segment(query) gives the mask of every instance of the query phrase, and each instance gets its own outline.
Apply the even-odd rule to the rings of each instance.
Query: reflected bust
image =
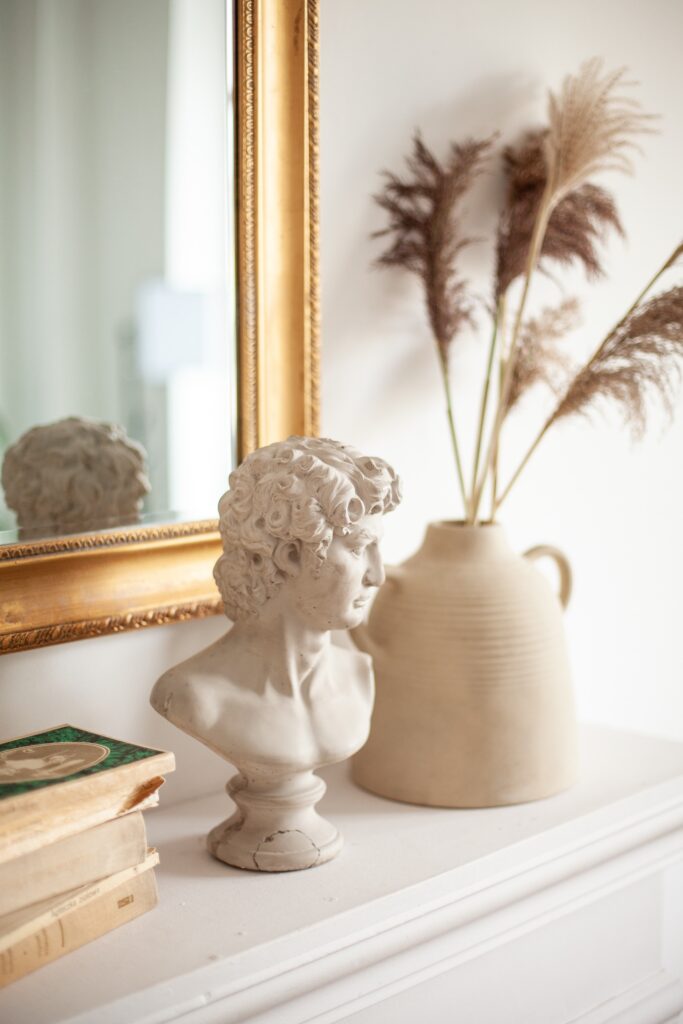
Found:
[[[372,663],[366,654],[331,644],[330,630],[356,627],[384,574],[379,547],[383,515],[396,507],[400,499],[399,479],[388,463],[330,439],[292,437],[252,453],[230,476],[230,489],[218,504],[224,552],[213,571],[233,628],[217,642],[164,674],[154,687],[151,699],[156,711],[235,765],[240,773],[227,786],[238,807],[234,815],[211,832],[207,844],[215,857],[238,867],[274,871],[309,867],[331,859],[341,847],[340,833],[313,809],[326,788],[312,773],[315,769],[350,757],[367,739],[374,695]]]
[[[146,471],[146,455],[142,446],[129,438],[119,425],[73,416],[48,424],[34,427],[22,435],[6,452],[2,466],[2,484],[7,505],[16,513],[21,539],[50,535],[62,535],[138,523],[143,499],[150,489]]]

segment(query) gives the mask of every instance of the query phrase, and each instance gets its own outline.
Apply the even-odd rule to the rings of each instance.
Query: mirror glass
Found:
[[[5,459],[4,496],[0,501],[0,543],[118,526],[213,518],[234,457],[235,372],[231,19],[223,0],[0,0],[0,462]],[[18,448],[15,443],[34,427],[52,425],[52,430],[35,431]],[[16,511],[21,501],[31,512],[18,522]]]

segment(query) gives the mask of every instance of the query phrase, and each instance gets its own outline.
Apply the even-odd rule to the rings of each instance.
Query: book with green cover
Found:
[[[163,775],[173,770],[175,765],[173,754],[63,724],[52,729],[0,742],[0,863],[129,811],[142,809],[158,801],[157,791],[163,782]]]

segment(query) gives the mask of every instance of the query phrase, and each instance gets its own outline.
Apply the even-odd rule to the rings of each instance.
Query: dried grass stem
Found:
[[[636,428],[641,430],[644,424],[643,393],[648,386],[656,387],[667,400],[670,396],[671,383],[662,360],[683,355],[683,287],[674,288],[644,303],[646,297],[660,278],[683,254],[683,243],[676,247],[671,255],[648,281],[624,315],[605,336],[591,357],[575,375],[531,444],[495,505],[494,513],[500,508],[551,426],[565,416],[581,412],[596,398],[611,397],[622,403],[626,413],[630,412]],[[615,357],[622,364],[604,374],[601,370],[606,361]]]

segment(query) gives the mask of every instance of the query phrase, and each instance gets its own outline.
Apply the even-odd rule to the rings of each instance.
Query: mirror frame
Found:
[[[291,434],[317,434],[319,413],[318,156],[318,46],[319,0],[233,0],[234,5],[237,324],[237,455],[240,459],[254,448]],[[87,534],[0,546],[0,654],[214,614],[223,610],[211,571],[222,548],[216,519]]]

